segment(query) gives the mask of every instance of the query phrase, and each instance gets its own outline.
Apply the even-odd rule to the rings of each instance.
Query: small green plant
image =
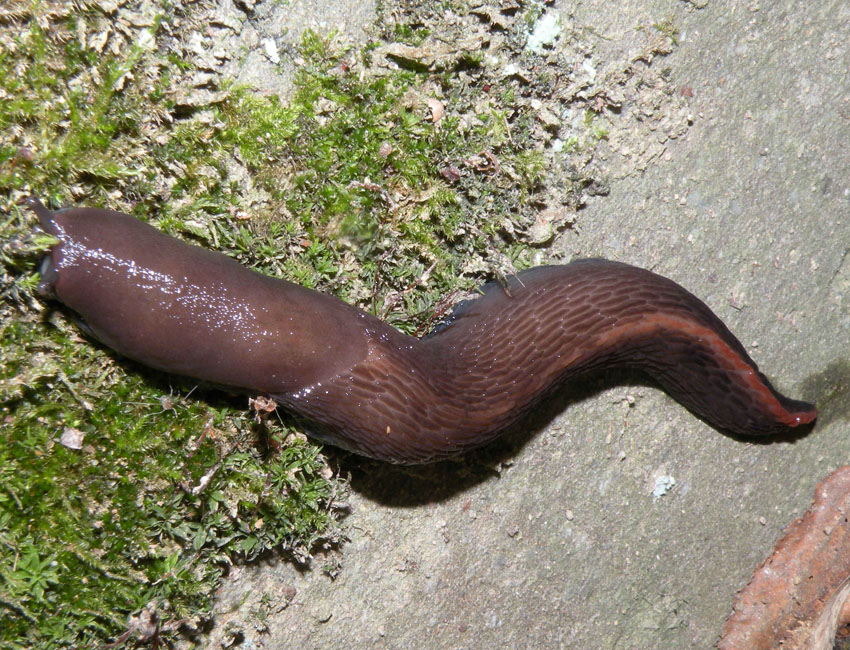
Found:
[[[672,17],[668,18],[653,24],[652,27],[663,36],[667,37],[672,45],[674,46],[678,45],[679,30],[675,25]]]
[[[598,114],[589,108],[584,111],[584,124],[590,135],[593,140],[600,140],[608,138],[608,128],[604,124]]]
[[[419,25],[413,25],[406,23],[399,23],[394,26],[392,35],[394,39],[399,42],[414,46],[418,46],[422,44],[425,39],[429,36],[430,30],[423,26]]]

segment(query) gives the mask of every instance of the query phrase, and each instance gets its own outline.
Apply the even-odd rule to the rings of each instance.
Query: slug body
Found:
[[[420,341],[335,298],[250,271],[224,255],[183,243],[128,215],[106,210],[83,208],[52,212],[32,198],[29,202],[45,230],[60,240],[43,263],[40,293],[60,300],[79,315],[86,331],[121,354],[158,369],[269,396],[280,405],[316,423],[314,434],[324,441],[365,455],[397,463],[418,463],[438,460],[491,441],[561,382],[586,371],[616,366],[637,368],[650,374],[671,396],[716,427],[739,435],[779,434],[816,420],[814,406],[784,397],[774,389],[738,341],[705,304],[671,280],[626,264],[597,259],[531,269],[511,278],[507,290],[490,282],[481,295],[458,305],[447,324]]]

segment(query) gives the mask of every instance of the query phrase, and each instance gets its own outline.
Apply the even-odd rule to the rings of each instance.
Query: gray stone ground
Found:
[[[364,461],[351,460],[354,494],[341,570],[333,581],[318,566],[303,573],[283,562],[235,570],[222,590],[210,646],[216,647],[239,629],[247,648],[708,648],[715,644],[734,595],[769,552],[784,526],[808,507],[816,482],[850,459],[847,416],[850,322],[850,4],[845,0],[803,3],[792,0],[715,2],[695,11],[695,2],[593,0],[555,5],[556,10],[602,35],[596,57],[600,68],[629,55],[637,25],[669,17],[680,31],[680,46],[664,60],[676,88],[691,88],[693,124],[685,137],[667,142],[642,173],[614,154],[607,162],[614,174],[610,196],[594,198],[579,215],[578,228],[563,235],[556,245],[573,256],[604,256],[650,268],[675,279],[704,299],[730,326],[766,372],[789,394],[817,399],[823,408],[819,424],[809,436],[795,442],[752,444],[720,435],[654,388],[632,382],[586,388],[548,403],[530,432],[464,462],[408,471]],[[349,2],[344,16],[351,34],[371,18],[372,4]],[[254,614],[263,593],[272,607],[263,632]],[[676,481],[665,496],[653,498],[653,489],[664,476]],[[294,2],[293,15],[309,15],[310,2]]]

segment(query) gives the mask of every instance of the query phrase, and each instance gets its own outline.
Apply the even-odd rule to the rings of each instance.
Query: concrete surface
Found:
[[[599,68],[628,56],[637,24],[670,18],[679,31],[679,46],[664,61],[675,88],[689,88],[692,125],[684,137],[664,143],[663,151],[640,172],[612,153],[611,195],[591,199],[577,222],[555,245],[567,256],[603,256],[643,266],[673,278],[704,299],[735,332],[767,374],[789,395],[817,399],[825,410],[812,434],[795,442],[752,444],[720,435],[656,389],[633,381],[581,387],[548,403],[527,432],[458,463],[406,470],[351,458],[345,466],[353,475],[353,512],[347,521],[350,537],[335,581],[324,575],[319,564],[304,572],[282,562],[235,569],[221,593],[211,647],[220,643],[229,622],[241,621],[242,647],[359,648],[707,648],[714,645],[735,593],[769,552],[784,526],[808,507],[815,483],[850,459],[846,406],[850,308],[850,2],[799,3],[792,0],[712,2],[698,11],[693,3],[654,0],[618,2],[556,2],[555,10],[602,35],[595,56]],[[252,628],[248,612],[261,593],[274,594],[266,629]],[[652,497],[666,476],[676,481],[663,497]]]

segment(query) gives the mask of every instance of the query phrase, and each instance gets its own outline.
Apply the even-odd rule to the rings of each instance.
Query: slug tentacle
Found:
[[[327,295],[252,272],[226,256],[180,242],[125,214],[88,208],[50,212],[34,198],[27,203],[37,213],[43,227],[60,239],[42,270],[44,289],[80,315],[93,335],[123,355],[159,369],[271,396],[281,405],[317,423],[316,434],[327,442],[376,458],[407,464],[438,460],[492,440],[562,381],[590,370],[617,366],[638,368],[653,376],[671,396],[718,428],[742,435],[772,435],[814,422],[817,414],[812,405],[784,397],[774,389],[735,337],[704,303],[671,280],[629,265],[597,259],[531,269],[512,278],[506,291],[494,283],[486,285],[481,296],[462,303],[442,327],[421,341],[404,335],[372,316]]]
[[[42,202],[36,197],[27,197],[22,203],[28,207],[38,216],[42,229],[52,234],[56,234],[55,232],[53,218],[55,213],[44,206]]]

